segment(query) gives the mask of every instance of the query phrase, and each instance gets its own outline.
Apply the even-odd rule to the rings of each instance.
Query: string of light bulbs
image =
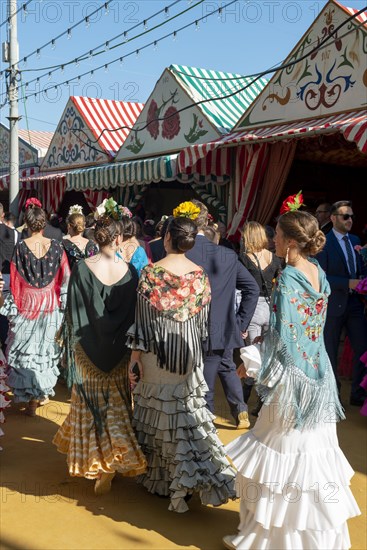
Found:
[[[77,80],[80,81],[84,77],[88,75],[92,78],[96,72],[103,69],[107,72],[109,67],[114,64],[119,62],[122,65],[125,59],[134,55],[139,56],[142,51],[152,46],[156,49],[158,47],[158,43],[170,37],[174,39],[177,38],[178,33],[190,27],[194,26],[198,29],[199,22],[217,13],[219,9],[227,8],[238,0],[232,0],[224,6],[206,14],[201,17],[196,19],[174,31],[171,31],[167,34],[145,45],[122,56],[121,55],[109,62],[103,64],[95,68],[78,75],[70,78],[60,83],[54,84],[43,90],[35,92],[26,96],[26,99],[40,95],[42,93],[47,93],[48,90],[56,89],[65,84],[68,86],[70,82]],[[24,84],[26,90],[30,83],[35,81],[39,82],[39,76],[35,79]]]
[[[65,36],[71,39],[72,35],[72,31],[79,26],[84,23],[88,27],[90,23],[92,17],[97,13],[104,9],[107,15],[109,13],[108,6],[114,0],[106,0],[101,6],[97,8],[92,12],[78,21],[74,24],[69,27],[64,31],[50,40],[41,46],[37,48],[32,52],[26,55],[22,59],[18,59],[18,61],[12,65],[12,69],[21,62],[27,63],[28,59],[35,55],[40,56],[42,50],[50,45],[54,49],[56,46],[56,41]]]
[[[205,103],[227,99],[234,96],[250,87],[258,80],[266,75],[275,71],[283,70],[293,66],[303,61],[312,55],[325,47],[325,45],[329,46],[328,41],[335,35],[337,36],[338,31],[362,13],[367,10],[367,6],[349,17],[339,25],[315,47],[305,54],[296,60],[288,62],[272,68],[264,70],[257,74],[255,78],[244,86],[235,91],[225,95],[204,99],[188,105],[179,109],[170,115],[156,118],[141,127],[134,129],[134,132],[139,132],[145,130],[149,125],[158,121],[163,121],[176,116],[180,113],[197,106]],[[95,140],[89,140],[93,143],[97,143],[105,132],[113,132],[125,129],[132,130],[134,126],[122,126],[120,127],[111,129],[107,128],[103,129]],[[366,25],[365,21],[357,25],[357,29]],[[348,31],[345,35],[355,32],[355,28]],[[242,77],[246,79],[250,77]]]
[[[29,71],[47,70],[47,72],[24,83],[27,87],[31,83],[35,82],[39,83],[41,79],[47,77],[49,80],[54,73],[60,70],[63,72],[65,68],[73,64],[78,66],[80,62],[105,53],[109,50],[113,50],[121,46],[129,43],[165,25],[203,3],[206,0],[199,0],[194,4],[191,5],[186,9],[165,20],[165,21],[135,36],[128,38],[122,42],[114,45],[107,49],[106,48],[106,44],[115,40],[123,35],[127,35],[127,33],[142,25],[146,28],[146,22],[163,13],[170,13],[167,11],[182,0],[175,0],[173,3],[147,18],[141,22],[106,42],[84,53],[70,61],[55,65],[38,69],[30,69]],[[94,51],[102,46],[105,46],[104,50],[96,52]],[[29,72],[23,69],[22,72]],[[19,86],[15,89],[19,91]],[[3,74],[0,71],[0,76]],[[179,32],[179,30],[174,32]]]
[[[11,21],[12,17],[16,16],[19,12],[23,11],[24,14],[26,14],[26,10],[27,6],[34,0],[28,0],[27,2],[21,5],[21,7],[12,14],[10,14],[0,25],[0,29],[3,25],[7,24],[11,25]]]

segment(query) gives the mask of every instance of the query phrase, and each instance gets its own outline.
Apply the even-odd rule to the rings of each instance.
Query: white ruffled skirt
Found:
[[[273,405],[268,406],[264,405],[258,420],[253,429],[227,445],[226,450],[237,469],[236,487],[237,495],[240,499],[240,522],[237,535],[231,540],[234,547],[240,550],[288,549],[292,550],[305,549],[343,550],[351,547],[346,520],[361,513],[349,487],[351,478],[354,473],[338,444],[335,422],[322,422],[317,428],[310,430],[293,430],[286,432],[283,428]]]

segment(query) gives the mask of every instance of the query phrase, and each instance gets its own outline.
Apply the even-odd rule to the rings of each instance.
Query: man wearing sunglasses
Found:
[[[315,216],[319,224],[321,231],[326,235],[333,227],[330,217],[331,209],[331,203],[322,203],[317,207],[315,212]]]
[[[337,363],[338,349],[342,330],[345,326],[354,354],[352,384],[350,400],[351,405],[361,406],[364,402],[365,392],[359,385],[363,378],[365,369],[359,358],[367,350],[367,323],[362,302],[358,294],[354,291],[361,277],[367,276],[359,254],[355,250],[355,246],[361,243],[357,236],[350,234],[352,228],[354,216],[351,201],[340,201],[333,204],[331,208],[331,219],[333,226],[332,230],[326,235],[326,243],[324,249],[317,257],[320,264],[326,273],[331,289],[324,332],[325,345],[334,371],[339,391],[340,391],[340,383],[337,373]]]

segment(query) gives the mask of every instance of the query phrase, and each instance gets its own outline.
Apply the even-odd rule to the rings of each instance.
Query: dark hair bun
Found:
[[[304,249],[305,253],[310,256],[314,256],[318,254],[323,248],[325,244],[326,240],[326,238],[324,234],[321,230],[317,230],[313,237],[310,238]]]
[[[114,240],[119,233],[118,225],[112,218],[105,217],[98,219],[95,226],[94,235],[95,240],[100,248],[110,245]]]
[[[46,215],[43,209],[32,204],[25,210],[24,220],[28,228],[33,232],[40,232],[45,228],[46,224]]]
[[[171,220],[167,229],[171,236],[171,242],[173,250],[184,253],[193,248],[198,230],[198,228],[194,221],[188,218],[184,217],[178,217]]]

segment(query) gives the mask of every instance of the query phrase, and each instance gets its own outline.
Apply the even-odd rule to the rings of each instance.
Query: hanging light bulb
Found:
[[[108,73],[108,64],[105,64],[104,68],[104,72],[107,73]]]
[[[140,50],[138,48],[135,53],[137,58],[138,58],[140,54]]]
[[[36,55],[37,59],[40,59],[41,55],[41,50],[39,49],[36,50]]]
[[[52,75],[52,74],[50,71],[48,74],[48,79],[50,82]]]
[[[56,47],[56,43],[55,39],[52,39],[51,43],[51,47],[54,51]]]
[[[36,83],[39,83],[40,81],[40,77],[37,77],[36,79]]]
[[[221,20],[222,18],[222,10],[221,6],[218,10],[218,19]]]
[[[127,31],[124,31],[123,36],[125,41],[129,40],[128,39],[128,35]]]
[[[105,2],[104,6],[105,12],[104,14],[107,15],[109,14],[109,9],[108,2]]]
[[[144,19],[143,24],[144,31],[147,31],[148,30],[147,21],[145,20]]]
[[[169,8],[167,7],[165,7],[164,10],[165,17],[168,18],[169,16]]]
[[[24,57],[23,60],[23,66],[24,68],[27,67],[27,57]]]
[[[195,31],[199,31],[200,29],[199,22],[197,21],[195,21]]]
[[[75,61],[75,66],[78,67],[79,67],[80,63],[79,58],[77,58],[73,61]]]
[[[94,75],[94,70],[91,70],[90,73],[90,79],[92,79]]]
[[[89,55],[90,58],[94,57],[93,56],[93,50],[90,50],[88,55]]]
[[[69,41],[72,37],[72,32],[70,28],[67,30],[67,38]]]
[[[156,41],[154,41],[153,45],[154,51],[157,51],[158,49],[158,42]]]
[[[85,19],[85,25],[87,29],[90,27],[90,23],[89,16],[86,16]]]
[[[65,69],[64,65],[61,65],[61,73],[63,74],[64,73],[64,69]]]
[[[105,44],[105,51],[108,51],[110,49],[110,45],[108,40]]]
[[[119,60],[120,64],[120,67],[122,67],[124,63],[124,59],[122,56]]]
[[[177,33],[178,32],[174,31],[172,37],[173,35],[173,41],[177,41]]]
[[[25,84],[25,88],[26,90],[29,86],[29,84],[27,81]]]
[[[23,11],[23,14],[25,18],[27,17],[28,13],[27,9],[27,5],[25,4],[24,3],[22,7]]]
[[[81,80],[81,76],[79,74],[77,78],[78,82]]]

